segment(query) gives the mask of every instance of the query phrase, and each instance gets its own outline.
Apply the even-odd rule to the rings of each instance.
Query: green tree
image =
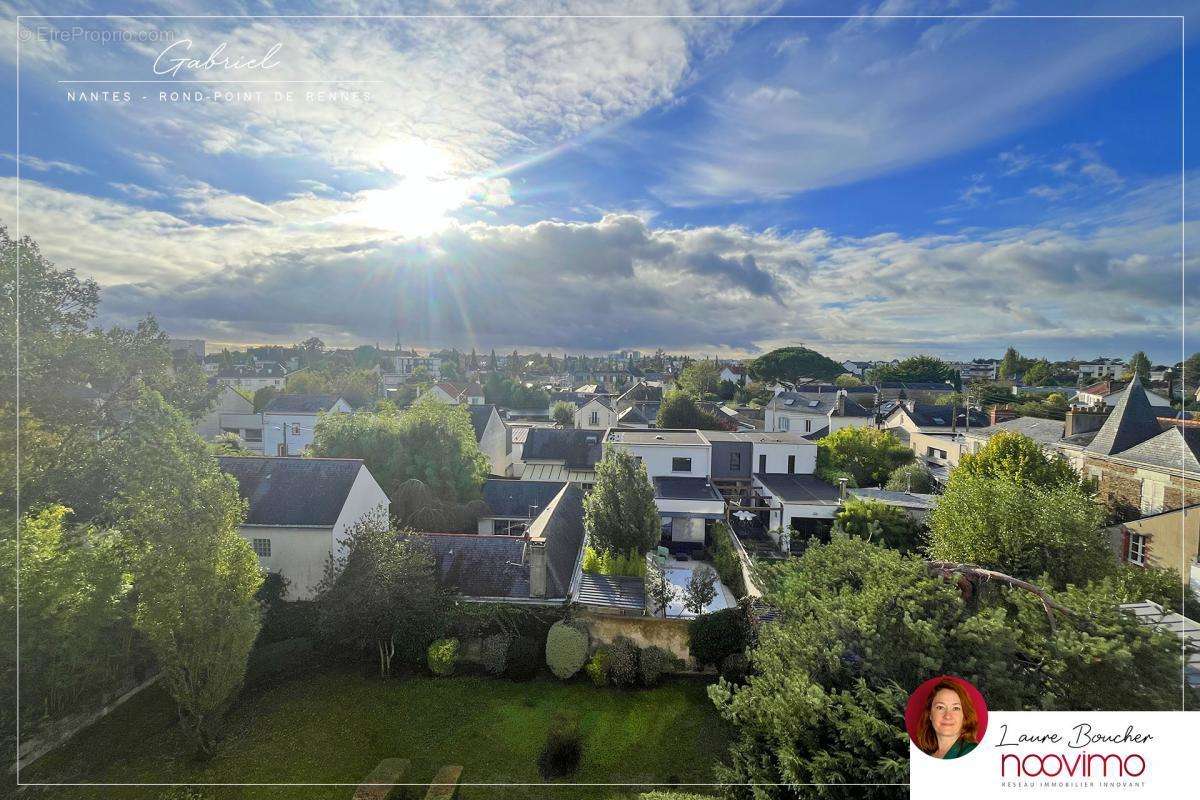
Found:
[[[923,526],[910,517],[903,508],[869,499],[848,499],[835,515],[835,524],[846,534],[882,544],[890,548],[905,552],[917,550],[923,542]]]
[[[181,721],[203,754],[210,754],[225,706],[243,680],[247,657],[260,628],[260,608],[254,596],[263,580],[255,554],[237,531],[247,512],[233,477],[222,473],[203,441],[193,431],[187,420],[156,393],[146,392],[133,410],[133,427],[116,454],[115,470],[121,487],[110,505],[140,553],[135,571],[138,603],[135,621],[161,666],[166,687],[178,706]]]
[[[480,451],[466,405],[445,405],[427,396],[419,399],[400,416],[400,445],[397,455],[397,467],[399,480],[416,479],[423,482],[441,498],[460,503],[469,502],[479,498],[483,481],[488,475],[490,463],[485,455]]]
[[[960,474],[961,466],[952,475],[946,490],[930,517],[930,554],[934,559],[972,563],[1033,581],[1046,574],[1055,588],[1106,576],[1114,562],[1105,534],[1099,529],[1103,523],[1102,511],[1076,484],[1040,485],[1003,476]]]
[[[1194,393],[1197,387],[1200,387],[1200,351],[1189,356],[1181,365],[1181,377],[1185,390],[1190,393]]]
[[[556,423],[564,427],[572,427],[574,422],[574,416],[576,409],[573,404],[564,401],[560,401],[555,403],[551,410],[550,418]]]
[[[720,370],[714,361],[707,360],[693,362],[683,369],[677,382],[679,388],[697,398],[702,399],[715,393],[720,383]]]
[[[754,359],[747,366],[750,375],[760,381],[793,381],[800,377],[807,377],[823,380],[832,380],[844,372],[842,365],[821,354],[802,346],[795,346],[776,349]]]
[[[1131,377],[1135,376],[1144,383],[1150,381],[1150,370],[1152,365],[1148,357],[1144,351],[1139,350],[1130,358],[1128,374]]]
[[[660,515],[654,500],[654,489],[649,480],[645,466],[629,452],[618,448],[609,447],[596,467],[596,482],[584,501],[584,522],[591,543],[596,549],[622,553],[635,548],[638,553],[644,553],[658,544],[661,537]]]
[[[716,571],[705,565],[697,565],[693,570],[684,591],[684,607],[688,610],[697,615],[704,613],[705,608],[717,597],[717,586],[718,577]]]
[[[285,390],[286,394],[334,394],[334,388],[329,376],[321,372],[306,369],[291,374],[287,379]]]
[[[895,381],[914,382],[952,383],[956,389],[961,389],[961,376],[958,370],[945,361],[929,355],[918,355],[903,360],[898,364],[887,364],[877,367],[870,371],[870,379],[875,382]]]
[[[835,385],[839,388],[853,388],[863,386],[863,381],[854,375],[846,373],[848,374],[839,375],[835,380]]]
[[[932,493],[935,488],[935,481],[931,471],[924,464],[914,463],[897,468],[891,472],[884,487],[887,491],[895,491],[921,493]]]
[[[883,483],[896,468],[914,461],[915,457],[912,451],[900,443],[893,434],[887,431],[862,427],[844,427],[818,441],[818,471],[826,473],[844,471],[850,474],[858,486],[877,486]]]
[[[724,430],[729,426],[712,414],[702,410],[691,395],[682,391],[668,391],[664,396],[656,418],[656,424],[659,428],[672,429]]]
[[[1036,361],[1024,372],[1023,379],[1023,383],[1027,386],[1041,386],[1046,385],[1052,380],[1052,369],[1048,361],[1044,358]]]
[[[264,386],[255,391],[253,397],[254,413],[261,413],[280,392],[276,387],[270,386]]]
[[[959,477],[974,476],[986,478],[1005,479],[1041,487],[1064,486],[1080,486],[1080,476],[1062,456],[1048,454],[1038,442],[1022,434],[1011,431],[1000,431],[989,438],[987,444],[976,453],[965,453],[951,477],[951,483]]]
[[[997,377],[1001,380],[1010,380],[1020,371],[1023,360],[1019,352],[1014,347],[1009,346],[1006,350],[997,371]]]
[[[385,413],[325,414],[319,416],[314,433],[313,452],[316,457],[339,458],[360,458],[375,479],[394,502],[396,488],[407,477],[401,466],[400,452],[404,445],[399,414],[386,412]]]
[[[449,598],[439,584],[436,562],[428,544],[418,536],[392,529],[383,513],[374,513],[365,517],[349,530],[343,553],[336,558],[331,555],[317,593],[318,631],[327,642],[358,652],[369,648],[377,658],[381,677],[390,675],[399,644],[402,658],[410,663],[418,663],[424,658],[428,646],[445,632],[444,620],[449,610]]]

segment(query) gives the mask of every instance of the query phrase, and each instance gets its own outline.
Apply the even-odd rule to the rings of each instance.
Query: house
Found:
[[[1094,478],[1098,484],[1098,495],[1113,511],[1126,518],[1145,516],[1186,507],[1185,498],[1200,496],[1200,428],[1160,420],[1139,380],[1134,377],[1125,394],[1111,412],[1105,416],[1099,429],[1065,437],[1058,447],[1081,469],[1085,477]]]
[[[285,387],[289,373],[282,364],[271,362],[258,365],[237,365],[217,370],[215,377],[218,382],[252,394],[261,388],[270,387],[281,390]]]
[[[485,403],[483,390],[478,382],[461,384],[445,381],[441,381],[433,385],[424,395],[445,404],[457,404],[480,405]]]
[[[1078,371],[1080,378],[1087,380],[1099,380],[1105,378],[1118,378],[1124,374],[1128,368],[1125,362],[1119,359],[1100,358],[1094,361],[1079,364]]]
[[[752,476],[755,471],[766,473],[810,474],[815,471],[818,446],[812,441],[798,434],[760,431],[704,431],[703,436],[710,444],[710,473],[712,481],[723,496],[733,499],[744,499],[750,496],[752,485]]]
[[[874,413],[849,397],[845,390],[835,389],[831,392],[809,392],[785,391],[775,395],[764,409],[764,430],[770,432],[792,432],[800,434],[816,434],[824,431],[824,435],[844,427],[873,427],[875,422]]]
[[[704,549],[713,523],[724,518],[726,505],[723,498],[708,477],[657,476],[652,478],[655,504],[660,514],[663,542],[676,552],[687,552]]]
[[[858,377],[861,377],[874,366],[873,362],[865,361],[859,361],[847,360],[842,362],[841,367],[848,373]]]
[[[379,511],[386,516],[390,506],[388,498],[360,459],[295,458],[222,456],[218,459],[221,469],[236,478],[240,496],[248,503],[248,514],[238,533],[250,543],[264,571],[281,574],[288,580],[288,600],[310,600],[323,576],[328,556],[341,556],[351,528],[365,517]]]
[[[1115,408],[1129,387],[1114,381],[1104,381],[1079,390],[1071,400],[1072,405],[1087,407],[1092,407],[1104,405]],[[1171,408],[1170,400],[1152,391],[1145,391],[1146,398],[1152,406],[1160,408]]]
[[[763,524],[777,544],[781,544],[778,532],[781,528],[790,528],[792,540],[798,543],[813,536],[828,541],[834,518],[844,499],[842,488],[830,485],[811,474],[799,474],[755,472],[753,476],[754,501],[763,508]]]
[[[577,429],[598,430],[606,430],[618,424],[618,414],[609,397],[601,395],[596,395],[578,402],[574,416],[574,424]]]
[[[566,483],[557,481],[530,481],[508,478],[489,478],[483,483],[482,498],[486,508],[479,518],[477,532],[482,535],[524,535],[529,525],[561,490]]]
[[[476,439],[481,451],[489,459],[491,475],[502,476],[508,474],[511,461],[512,443],[508,427],[500,416],[496,406],[489,404],[473,404],[467,405]]]
[[[892,406],[880,424],[881,429],[888,430],[911,449],[924,464],[930,468],[937,480],[943,482],[948,478],[949,470],[957,465],[967,446],[966,434],[973,428],[989,426],[990,420],[983,412],[973,409],[968,413],[965,407],[927,404],[911,401],[901,401]]]
[[[563,605],[571,598],[574,588],[572,584],[582,558],[584,535],[582,486],[568,483],[564,485],[532,522],[523,536],[436,533],[418,533],[430,546],[438,568],[440,583],[468,600],[482,601]]]
[[[648,428],[652,426],[652,420],[648,420],[636,407],[630,407],[619,413],[617,421],[617,427],[627,428],[644,429]]]
[[[982,428],[974,428],[963,432],[964,445],[963,452],[978,453],[996,433],[1005,431],[1018,433],[1038,442],[1047,453],[1057,456],[1061,454],[1057,447],[1064,437],[1065,422],[1058,420],[1029,417],[1017,417],[1009,419],[996,421]],[[951,466],[957,466],[956,460]]]
[[[385,365],[380,374],[380,381],[383,389],[396,389],[413,379],[418,369],[423,370],[434,382],[441,379],[441,360],[430,356],[422,356],[415,351],[402,349],[398,345],[395,351],[381,352],[381,360]]]
[[[732,364],[728,364],[723,367],[719,375],[721,382],[728,381],[743,386],[748,380],[748,373],[746,367],[742,365]]]
[[[192,339],[170,338],[167,344],[168,350],[176,362],[183,361],[191,361],[201,365],[205,359],[206,343],[205,339]]]
[[[195,422],[194,426],[197,434],[206,440],[211,440],[223,433],[233,433],[237,435],[246,449],[261,453],[263,449],[263,416],[254,412],[254,404],[242,394],[227,384],[216,383],[215,379],[210,379],[210,386],[216,384],[218,391],[216,403],[210,411]]]
[[[998,375],[999,359],[975,359],[969,362],[962,362],[951,365],[958,370],[962,383],[974,381],[995,381]]]
[[[935,494],[918,493],[907,491],[892,491],[880,488],[870,487],[866,488],[848,488],[848,495],[856,499],[874,501],[903,509],[909,517],[919,522],[925,522],[929,514],[936,508],[940,496]]]
[[[300,455],[313,443],[318,416],[323,413],[350,413],[353,409],[344,399],[336,395],[318,394],[291,394],[274,397],[263,410],[263,452],[267,455],[279,456]]]
[[[573,481],[588,487],[595,483],[595,465],[602,457],[604,432],[546,427],[530,427],[526,432],[519,454],[520,468],[517,461],[518,455],[514,453],[514,472],[523,480]]]
[[[1169,568],[1179,573],[1183,584],[1200,588],[1200,503],[1193,503],[1184,507],[1147,515],[1135,520],[1110,526],[1105,529],[1118,562],[1140,566]]]

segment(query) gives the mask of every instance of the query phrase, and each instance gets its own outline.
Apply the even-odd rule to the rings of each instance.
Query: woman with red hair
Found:
[[[978,745],[978,718],[972,702],[964,688],[954,681],[947,679],[938,682],[933,688],[920,720],[915,741],[922,751],[936,758],[947,759],[957,758],[971,752]]]

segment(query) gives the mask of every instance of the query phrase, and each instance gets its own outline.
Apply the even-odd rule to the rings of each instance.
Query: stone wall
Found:
[[[1200,480],[1187,479],[1156,470],[1151,470],[1088,455],[1085,459],[1084,475],[1089,477],[1099,473],[1098,499],[1112,509],[1127,509],[1136,516],[1140,515],[1143,480],[1154,480],[1165,484],[1162,511],[1179,509],[1186,505],[1200,502]]]
[[[639,647],[657,646],[665,649],[687,662],[689,670],[696,670],[696,665],[691,661],[689,653],[688,620],[663,618],[614,616],[585,612],[578,615],[588,626],[594,644],[609,644],[621,635],[631,640]]]

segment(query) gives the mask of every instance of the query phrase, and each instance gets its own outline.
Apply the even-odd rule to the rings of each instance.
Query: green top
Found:
[[[977,747],[977,743],[967,741],[961,738],[958,738],[942,759],[945,760],[957,758],[970,753]]]

